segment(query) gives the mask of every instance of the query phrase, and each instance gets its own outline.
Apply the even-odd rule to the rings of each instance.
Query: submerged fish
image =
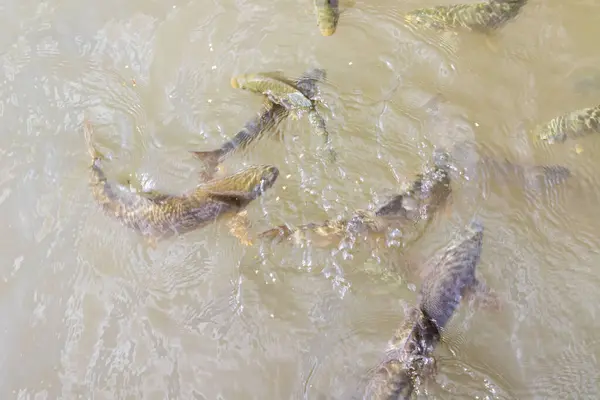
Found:
[[[262,137],[268,131],[273,131],[283,119],[284,119],[290,114],[283,106],[267,101],[263,109],[256,117],[245,124],[243,128],[230,140],[225,143],[218,149],[209,151],[193,151],[192,154],[197,158],[204,162],[206,167],[205,177],[213,177],[216,169],[226,158],[239,151],[245,150],[253,143]],[[306,95],[306,97],[312,100],[318,97],[318,91],[317,82],[325,78],[326,74],[324,70],[320,69],[312,69],[301,75],[296,81],[290,80],[289,85],[294,84],[296,88]]]
[[[86,120],[84,131],[89,153],[92,157],[90,181],[93,196],[107,214],[112,215],[123,224],[135,230],[147,238],[148,242],[154,245],[157,240],[177,234],[182,234],[208,225],[225,216],[232,216],[244,210],[246,206],[274,184],[280,172],[273,166],[253,166],[222,179],[205,182],[186,194],[180,195],[172,195],[155,192],[145,192],[137,193],[123,188],[119,185],[108,181],[100,165],[103,155],[96,150],[92,140],[93,128]]]
[[[539,126],[534,129],[534,135],[540,140],[550,143],[561,143],[565,141],[569,138],[571,139],[595,133],[600,133],[600,104],[599,106],[581,109],[570,112],[557,117],[551,120],[547,123]]]
[[[441,332],[458,307],[462,299],[468,292],[483,291],[490,295],[491,293],[475,276],[475,271],[480,259],[483,239],[483,224],[474,220],[447,248],[435,266],[426,276],[421,286],[417,307],[413,308],[410,316],[390,341],[384,359],[371,375],[364,399],[375,400],[409,400],[415,387],[416,378],[425,378],[436,371],[436,362],[432,355],[435,348],[441,339]]]
[[[425,318],[418,308],[413,308],[409,316],[397,331],[389,342],[384,359],[370,374],[369,381],[365,391],[364,400],[406,400],[410,399],[415,387],[415,380],[419,377],[424,377],[433,371],[433,367],[426,367],[430,365],[435,365],[431,354],[440,337],[439,332],[433,323]]]
[[[521,9],[527,2],[527,0],[489,0],[491,1],[468,4],[459,4],[444,6],[440,6],[415,10],[406,14],[405,19],[408,23],[441,30],[464,28],[479,31],[486,31],[500,28],[509,21],[517,16]]]
[[[528,187],[539,190],[548,187],[562,183],[571,177],[571,172],[569,168],[559,165],[531,165],[511,162],[507,160],[486,156],[481,156],[480,163],[487,168],[491,175],[502,180],[513,182],[515,178],[519,180],[524,180]]]
[[[260,234],[260,238],[280,241],[285,240],[291,241],[296,246],[309,242],[314,246],[325,247],[339,242],[344,238],[365,235],[370,239],[374,239],[384,234],[389,227],[402,227],[408,225],[413,225],[423,220],[429,222],[436,211],[445,205],[451,191],[450,180],[446,165],[441,163],[427,169],[424,173],[418,175],[416,179],[409,188],[399,195],[394,196],[391,200],[374,212],[358,210],[349,219],[328,220],[320,224],[311,223],[294,228],[290,228],[284,225],[268,230]]]
[[[478,293],[494,304],[495,300],[494,296],[483,282],[479,281],[476,276],[476,268],[479,262],[482,249],[484,228],[482,224],[475,220],[469,224],[445,250],[440,258],[428,269],[422,282],[419,294],[419,308],[424,316],[435,322],[439,330],[444,328],[460,304],[463,297],[468,297]]]

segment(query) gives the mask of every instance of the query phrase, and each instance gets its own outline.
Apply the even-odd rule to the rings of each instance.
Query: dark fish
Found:
[[[260,238],[280,241],[287,240],[298,246],[308,242],[313,246],[324,247],[337,243],[349,236],[367,235],[369,239],[374,239],[384,234],[388,228],[413,225],[421,221],[429,222],[438,209],[444,206],[451,192],[449,175],[445,165],[440,164],[427,168],[425,172],[419,175],[409,188],[400,194],[395,196],[387,203],[374,212],[358,210],[349,219],[328,220],[320,224],[311,223],[294,228],[290,228],[284,225],[268,230],[260,234]]]
[[[486,287],[475,278],[475,270],[479,262],[483,239],[483,224],[474,220],[447,248],[440,259],[424,278],[419,294],[418,306],[412,309],[411,314],[390,341],[384,359],[372,373],[363,400],[409,400],[414,390],[416,380],[432,375],[436,369],[436,362],[432,354],[441,339],[441,332],[460,304],[462,297],[477,291],[491,294]]]
[[[367,400],[409,400],[414,389],[413,379],[410,369],[406,367],[405,363],[397,359],[392,359],[380,364],[375,371],[368,384],[365,395],[362,399]]]
[[[444,6],[440,6],[415,10],[406,14],[405,20],[410,24],[441,30],[453,30],[459,28],[463,28],[480,31],[486,31],[500,28],[509,21],[517,16],[521,9],[527,2],[527,0],[493,0],[486,2],[482,2],[470,4],[459,4]]]
[[[226,142],[218,149],[210,151],[192,151],[193,155],[205,163],[206,169],[204,175],[205,179],[213,177],[219,164],[221,164],[226,158],[239,151],[243,151],[269,131],[273,131],[279,124],[284,119],[289,115],[289,111],[282,106],[268,101],[258,116],[244,125],[243,129],[236,134],[231,140]],[[307,97],[312,100],[317,98],[318,94],[317,82],[325,78],[326,74],[324,70],[320,69],[313,69],[308,71],[298,78],[295,82],[291,81],[287,82],[289,84],[295,84],[296,88],[306,94]]]
[[[411,398],[417,379],[426,378],[434,373],[436,364],[432,354],[435,347],[439,342],[441,337],[437,326],[421,312],[418,308],[414,308],[402,327],[397,331],[389,343],[384,360],[371,372],[363,400],[407,400]]]
[[[551,143],[560,143],[564,142],[569,138],[573,139],[579,137],[595,133],[600,133],[600,104],[599,106],[581,109],[570,112],[557,117],[551,120],[547,123],[539,126],[534,129],[534,134],[537,139]]]
[[[93,127],[86,121],[84,131],[89,153],[92,158],[90,181],[93,196],[106,213],[113,216],[122,223],[145,236],[150,244],[154,244],[157,240],[176,234],[182,234],[208,225],[225,216],[232,216],[244,210],[246,206],[274,184],[280,172],[273,166],[253,166],[224,178],[205,182],[185,195],[173,195],[156,192],[137,193],[123,188],[116,184],[108,181],[100,166],[102,154],[97,151],[92,141]]]
[[[491,295],[485,285],[476,278],[476,268],[479,262],[482,249],[484,228],[482,224],[475,220],[449,245],[440,258],[429,270],[422,283],[419,294],[419,307],[424,316],[435,322],[439,330],[444,328],[460,304],[463,297],[471,294],[478,293]]]
[[[511,162],[507,160],[486,156],[481,156],[481,164],[485,166],[492,175],[503,179],[512,181],[515,178],[524,180],[529,185],[535,188],[541,188],[556,185],[565,181],[571,177],[571,171],[566,167],[559,165],[531,165]]]

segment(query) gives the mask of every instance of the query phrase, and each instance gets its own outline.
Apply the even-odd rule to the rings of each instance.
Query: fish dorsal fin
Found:
[[[208,196],[213,199],[239,208],[243,207],[250,202],[254,198],[251,194],[247,192],[235,191],[209,191]]]
[[[268,71],[264,72],[260,72],[260,75],[263,76],[274,79],[284,81],[284,83],[287,79],[283,73],[282,71]]]

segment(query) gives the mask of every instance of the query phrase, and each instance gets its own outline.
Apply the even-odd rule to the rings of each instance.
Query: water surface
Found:
[[[460,227],[476,214],[486,227],[480,275],[506,302],[501,313],[489,313],[465,304],[455,316],[438,352],[440,371],[420,392],[429,399],[480,398],[493,399],[594,398],[600,396],[598,323],[600,219],[595,218],[600,191],[597,177],[599,137],[588,137],[553,148],[536,146],[526,132],[535,125],[569,110],[597,104],[600,87],[594,87],[600,5],[591,1],[531,0],[517,19],[487,39],[474,33],[449,36],[410,30],[401,23],[402,12],[438,3],[417,1],[358,2],[342,14],[337,32],[329,38],[319,35],[310,1],[59,1],[3,0],[0,5],[0,132],[1,275],[0,394],[5,399],[336,399],[346,395],[377,361],[408,305],[414,303],[419,281],[406,267],[426,262],[445,246]],[[422,169],[434,147],[449,147],[464,141],[474,144],[460,160],[464,173],[453,181],[452,212],[440,216],[419,242],[404,249],[339,251],[272,246],[242,247],[220,223],[149,248],[139,236],[102,214],[88,190],[88,158],[80,125],[86,113],[97,126],[99,143],[111,158],[106,169],[112,178],[134,177],[142,186],[176,193],[196,185],[200,166],[187,151],[212,149],[237,132],[260,109],[261,97],[229,87],[229,79],[237,73],[280,70],[293,77],[314,66],[326,69],[330,80],[322,87],[326,119],[339,157],[335,166],[326,162],[306,120],[284,122],[281,141],[265,139],[250,152],[227,161],[228,172],[253,163],[271,163],[282,171],[275,187],[247,209],[256,233],[275,224],[317,221],[380,204]],[[573,179],[556,187],[537,186],[517,174],[500,174],[477,163],[483,153],[517,163],[560,164],[571,168]]]

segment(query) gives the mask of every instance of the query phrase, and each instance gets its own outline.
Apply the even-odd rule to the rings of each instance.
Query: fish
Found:
[[[325,81],[327,77],[326,71],[323,69],[315,68],[308,71],[299,78],[295,80],[289,79],[282,75],[278,74],[270,75],[281,81],[290,85],[294,86],[306,96],[313,104],[312,108],[308,111],[308,121],[316,135],[323,137],[326,149],[329,151],[329,159],[335,162],[336,154],[331,145],[329,133],[327,129],[325,120],[316,108],[316,103],[322,102],[319,91],[319,87],[317,83]]]
[[[367,400],[410,400],[418,379],[424,379],[434,374],[436,370],[436,360],[432,355],[435,348],[441,339],[440,332],[434,322],[428,318],[418,307],[412,307],[408,317],[395,333],[388,343],[384,358],[375,369],[371,370],[363,399]]]
[[[123,188],[115,182],[110,183],[100,165],[104,157],[93,144],[93,127],[87,119],[84,123],[84,134],[89,153],[92,161],[90,167],[90,183],[92,195],[105,213],[114,217],[123,224],[144,236],[150,245],[155,246],[157,241],[178,234],[183,234],[207,226],[224,217],[240,215],[251,202],[259,197],[276,182],[279,174],[277,167],[269,165],[255,165],[221,179],[216,179],[204,182],[192,190],[181,195],[172,195],[157,191],[137,192]]]
[[[266,132],[275,130],[282,120],[289,116],[289,111],[282,106],[271,102],[272,101],[266,101],[262,109],[255,118],[247,122],[244,126],[233,138],[226,142],[218,149],[207,151],[191,151],[193,156],[203,162],[205,166],[205,170],[202,175],[203,180],[209,179],[214,176],[218,166],[222,163],[230,156],[238,152],[246,150],[249,146],[263,137]],[[318,100],[319,91],[316,83],[326,78],[326,70],[315,68],[309,70],[303,74],[296,80],[288,80],[287,84],[293,84],[311,100]]]
[[[413,378],[410,369],[406,367],[405,363],[397,359],[390,359],[380,364],[369,381],[363,397],[364,400],[409,400],[414,390]]]
[[[340,4],[340,0],[313,0],[314,9],[316,17],[317,25],[321,34],[326,37],[331,36],[336,32],[339,18],[342,13],[339,6],[343,4],[346,7],[351,7],[355,4],[355,0],[341,0],[341,4]]]
[[[330,36],[335,33],[339,19],[340,13],[338,0],[314,0],[314,5],[317,23],[319,30],[323,36]]]
[[[300,117],[304,111],[308,112],[313,106],[313,102],[308,98],[296,87],[288,82],[286,82],[273,74],[265,73],[250,73],[236,76],[231,79],[231,87],[237,88],[265,95],[271,102],[282,106],[289,111],[296,111],[296,115]]]
[[[484,228],[481,222],[474,219],[445,250],[442,256],[426,275],[421,285],[416,306],[412,307],[408,317],[396,332],[388,343],[384,358],[375,369],[371,371],[363,399],[376,400],[409,400],[415,388],[417,379],[427,378],[437,371],[437,363],[433,355],[436,346],[440,343],[442,331],[455,312],[464,296],[471,291],[480,291],[492,296],[492,292],[476,278],[475,271],[480,259],[482,249]]]
[[[419,174],[409,187],[401,193],[392,197],[389,201],[374,212],[363,210],[356,210],[350,218],[327,220],[321,224],[311,223],[292,228],[285,225],[281,225],[260,233],[258,238],[281,243],[284,239],[296,246],[300,246],[308,242],[314,247],[326,247],[339,242],[348,237],[367,236],[371,241],[383,236],[389,227],[413,225],[421,221],[429,222],[434,214],[445,205],[451,191],[449,174],[447,165],[440,163],[426,169],[423,173]]]
[[[522,8],[527,2],[527,0],[491,0],[487,2],[481,2],[470,4],[456,4],[452,5],[418,9],[410,12],[405,15],[405,21],[410,24],[418,26],[440,30],[455,30],[461,28],[477,31],[489,31],[497,29],[503,26],[518,15]]]
[[[444,329],[461,302],[463,298],[471,298],[475,295],[479,295],[481,299],[486,301],[488,305],[499,307],[498,299],[492,291],[481,281],[476,276],[476,269],[479,264],[483,245],[484,227],[479,220],[473,219],[447,247],[439,258],[425,269],[424,275],[418,296],[418,307],[426,319],[433,321],[439,331]]]
[[[533,129],[533,134],[536,139],[550,144],[559,143],[564,143],[568,138],[572,139],[596,133],[600,133],[600,105],[593,107],[585,108],[569,112],[554,118],[547,123],[539,125]]]
[[[489,175],[512,183],[515,179],[524,180],[528,187],[539,190],[548,187],[560,184],[571,178],[572,174],[570,169],[564,166],[552,164],[546,165],[525,164],[513,162],[503,159],[482,155],[480,158],[480,164],[485,167],[491,173]]]

